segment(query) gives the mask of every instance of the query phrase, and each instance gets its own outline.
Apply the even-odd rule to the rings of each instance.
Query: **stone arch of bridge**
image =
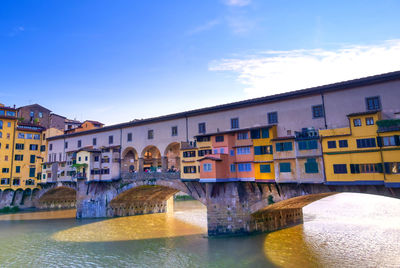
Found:
[[[150,170],[154,171],[162,167],[161,153],[159,149],[154,145],[151,145],[147,146],[142,150],[141,157],[143,160],[143,171]]]
[[[172,201],[172,196],[178,192],[183,192],[199,201],[204,205],[206,205],[206,195],[204,189],[199,185],[186,184],[177,180],[170,180],[166,181],[158,180],[151,184],[141,181],[135,182],[124,187],[109,203],[107,207],[107,217],[122,216],[127,216],[156,213],[162,213],[167,211],[169,206],[168,201]]]
[[[166,171],[179,171],[180,169],[180,143],[176,142],[171,142],[166,148],[164,152],[164,158],[166,162],[163,166],[168,170]]]
[[[75,189],[65,186],[60,186],[58,187],[52,188],[38,196],[39,197],[37,201],[36,207],[43,209],[68,208],[76,208],[76,202],[77,192]]]
[[[130,172],[137,171],[139,166],[138,162],[138,158],[139,156],[136,149],[132,147],[127,147],[122,153],[122,164],[121,171],[124,172]]]

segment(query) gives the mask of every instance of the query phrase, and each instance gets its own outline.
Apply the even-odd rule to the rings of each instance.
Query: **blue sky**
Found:
[[[400,70],[400,1],[294,1],[242,0],[122,1],[82,0],[54,1],[32,0],[28,1],[2,0],[0,4],[0,103],[21,106],[37,102],[55,112],[72,118],[97,120],[109,124],[144,118],[235,101],[396,70]]]

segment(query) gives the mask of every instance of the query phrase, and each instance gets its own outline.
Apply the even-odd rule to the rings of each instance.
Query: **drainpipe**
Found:
[[[327,123],[326,116],[325,105],[324,96],[322,90],[320,92],[322,101],[323,113],[324,117],[324,121],[325,129],[327,129]]]

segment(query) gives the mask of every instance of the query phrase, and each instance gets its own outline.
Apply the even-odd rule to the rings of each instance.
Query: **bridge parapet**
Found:
[[[140,180],[156,180],[161,179],[165,180],[172,179],[180,179],[180,173],[178,172],[128,172],[123,172],[125,173],[121,173],[121,176],[122,180],[133,180],[131,181]]]

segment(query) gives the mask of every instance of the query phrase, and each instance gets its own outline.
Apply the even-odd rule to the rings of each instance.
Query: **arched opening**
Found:
[[[138,155],[137,151],[133,148],[131,147],[129,147],[125,149],[122,154],[122,166],[121,168],[122,172],[133,172],[138,170]]]
[[[167,160],[165,167],[168,172],[179,172],[180,170],[180,144],[176,142],[175,142],[168,145],[165,150],[164,155],[166,158],[166,162]]]
[[[45,193],[39,198],[38,202],[37,207],[41,209],[58,209],[75,208],[76,206],[76,190],[75,190],[71,188],[62,186],[63,187],[60,187],[54,188]]]
[[[143,171],[160,171],[162,166],[161,155],[160,151],[159,150],[156,146],[151,145],[144,148],[141,155],[143,159]]]

